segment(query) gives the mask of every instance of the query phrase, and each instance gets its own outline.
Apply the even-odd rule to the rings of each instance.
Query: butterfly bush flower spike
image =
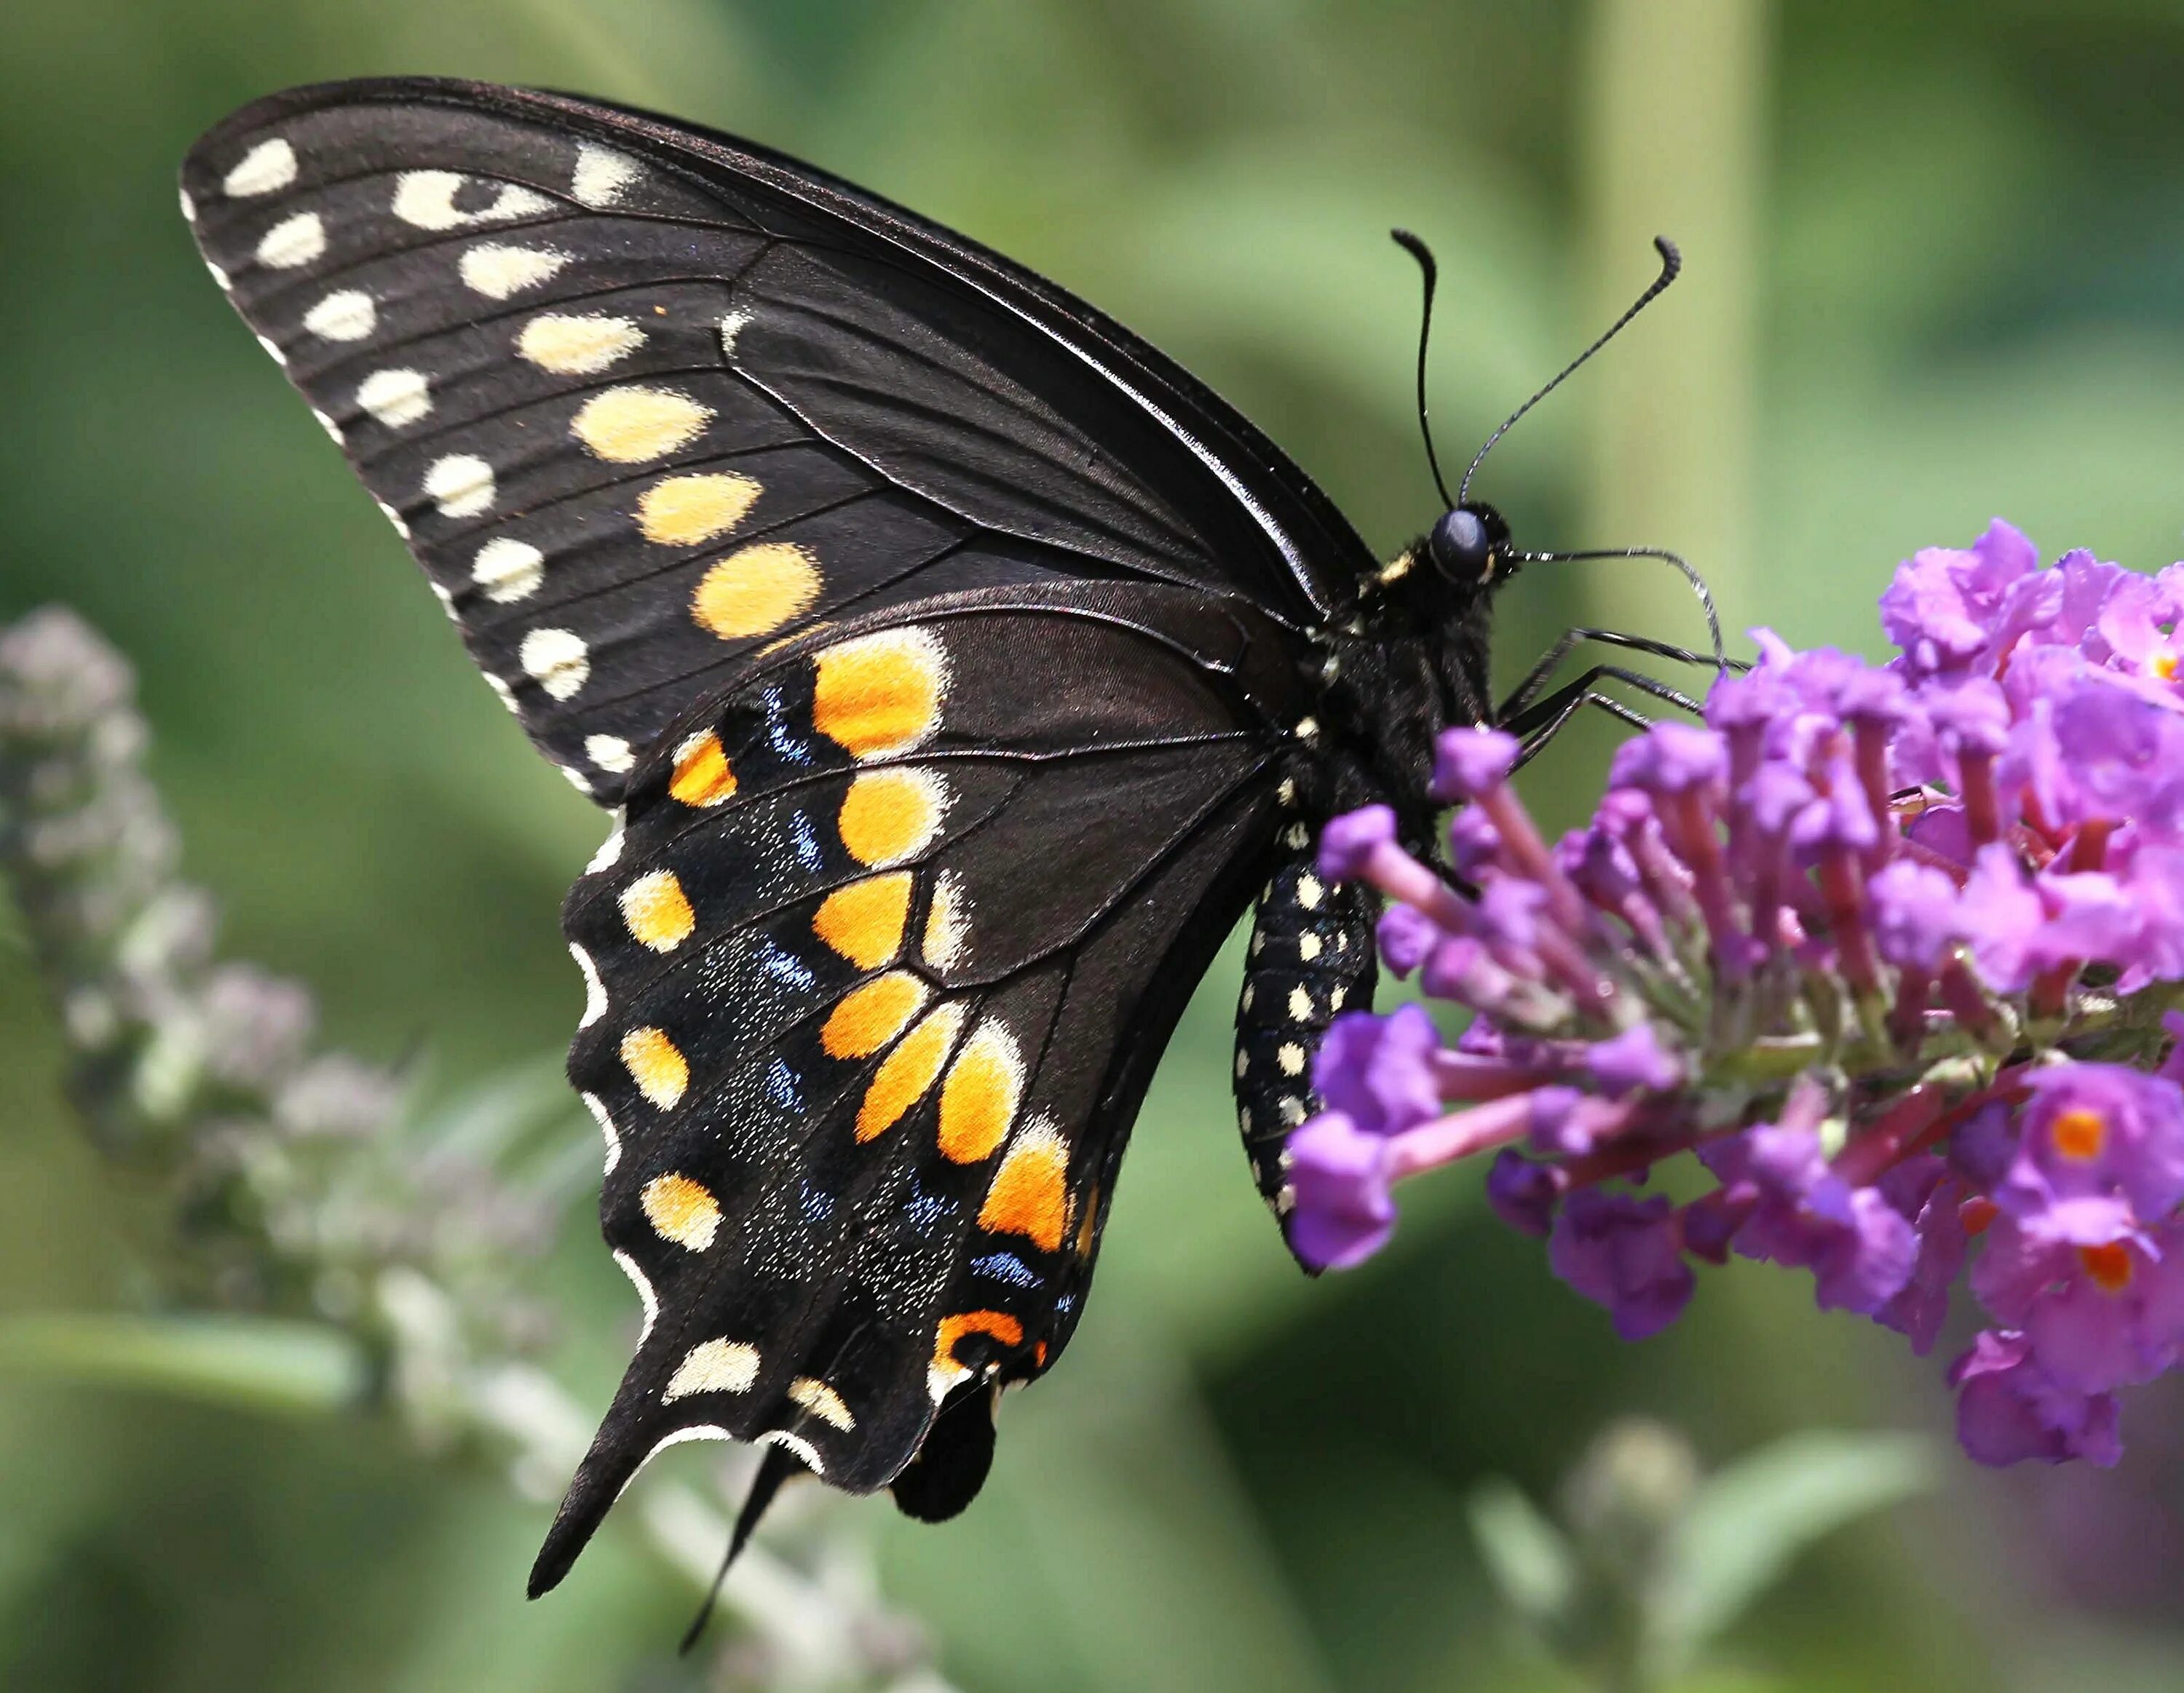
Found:
[[[1427,1169],[1485,1155],[1489,1205],[1509,1226],[1545,1240],[1551,1269],[1634,1339],[1674,1323],[1695,1293],[1697,1266],[1747,1257],[1812,1276],[1815,1300],[1900,1331],[1922,1356],[1938,1345],[1954,1299],[1983,1322],[1947,1371],[1964,1450],[1982,1462],[2118,1459],[2122,1393],[2184,1361],[2184,565],[2148,578],[2075,552],[2045,569],[2025,537],[1999,520],[1968,549],[1928,549],[1899,566],[1880,612],[1899,655],[1885,666],[1757,632],[1758,665],[1716,683],[1700,724],[1662,723],[1623,746],[1591,821],[1550,845],[1510,783],[1520,745],[1494,730],[1457,729],[1441,736],[1433,792],[1456,806],[1446,868],[1407,851],[1384,807],[1334,818],[1321,838],[1322,874],[1370,884],[1385,900],[1379,946],[1390,967],[1472,1014],[1462,1040],[1446,1046],[1419,1006],[1338,1019],[1312,1072],[1323,1108],[1292,1137],[1291,1245],[1310,1265],[1344,1268],[1379,1251],[1397,1227],[1396,1186]],[[1645,1186],[1656,1167],[1691,1155],[1683,1202]]]

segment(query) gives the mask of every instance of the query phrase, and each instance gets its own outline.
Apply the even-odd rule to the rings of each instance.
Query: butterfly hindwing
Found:
[[[604,805],[618,802],[638,754],[763,646],[821,620],[1032,575],[1163,581],[1242,593],[1290,622],[1323,613],[1363,555],[1356,535],[1264,438],[1165,359],[1052,286],[894,208],[743,144],[562,97],[412,79],[301,89],[246,109],[198,142],[182,173],[186,210],[214,273],[404,532],[477,660],[546,754]]]
[[[868,1492],[897,1479],[946,1410],[942,1443],[905,1484],[906,1507],[936,1515],[961,1505],[983,1473],[982,1395],[1047,1368],[1074,1327],[1129,1122],[1184,997],[1258,882],[1274,819],[1282,721],[1299,688],[1275,624],[1237,603],[1164,585],[1034,583],[942,597],[822,632],[752,662],[728,691],[674,728],[632,771],[625,821],[568,899],[564,924],[591,990],[569,1068],[610,1137],[603,1228],[649,1314],[636,1357],[542,1556],[538,1581],[557,1579],[627,1478],[662,1444],[707,1436],[775,1440],[837,1486]]]

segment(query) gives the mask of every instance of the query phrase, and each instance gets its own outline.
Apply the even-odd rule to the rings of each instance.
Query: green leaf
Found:
[[[1671,1540],[1655,1622],[1657,1636],[1671,1656],[1687,1656],[1729,1626],[1808,1546],[1847,1522],[1924,1490],[1933,1480],[1927,1442],[1914,1436],[1812,1431],[1786,1438],[1721,1470],[1705,1483]]]
[[[1576,1592],[1579,1578],[1576,1555],[1564,1535],[1512,1482],[1496,1477],[1482,1484],[1471,1494],[1467,1507],[1472,1531],[1488,1572],[1507,1605],[1527,1622],[1541,1629],[1562,1618]]]
[[[97,1313],[49,1313],[19,1316],[0,1321],[0,1369],[54,1381],[154,1391],[216,1405],[287,1415],[322,1415],[356,1404],[365,1395],[370,1372],[361,1345],[332,1328],[296,1321],[218,1315],[145,1317]]]

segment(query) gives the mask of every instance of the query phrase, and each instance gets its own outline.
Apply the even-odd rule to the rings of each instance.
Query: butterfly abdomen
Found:
[[[1284,827],[1273,872],[1258,899],[1236,1020],[1234,1087],[1240,1127],[1258,1189],[1279,1216],[1286,1211],[1286,1138],[1321,1105],[1312,1086],[1312,1060],[1330,1022],[1345,1011],[1370,1010],[1378,972],[1373,937],[1378,897],[1361,884],[1324,882],[1314,865],[1314,832],[1300,820]]]

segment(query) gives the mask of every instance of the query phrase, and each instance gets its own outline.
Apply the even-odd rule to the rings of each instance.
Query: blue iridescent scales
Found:
[[[405,537],[481,669],[541,750],[617,822],[568,898],[563,923],[587,991],[569,1071],[606,1136],[602,1228],[644,1312],[638,1351],[542,1551],[534,1591],[557,1581],[629,1477],[659,1450],[688,1439],[767,1440],[850,1491],[889,1486],[917,1515],[960,1509],[984,1473],[978,1438],[942,1438],[1055,1361],[1076,1323],[1132,1118],[1187,994],[1278,856],[1240,1033],[1255,1168],[1271,1203],[1281,1183],[1268,1144],[1297,1108],[1298,1060],[1355,983],[1362,929],[1341,894],[1313,909],[1281,784],[1311,702],[1301,630],[1326,610],[1296,560],[1343,550],[1312,526],[1338,524],[1274,450],[1150,351],[1039,282],[792,166],[554,97],[406,81],[300,91],[240,114],[202,142],[184,170],[184,209],[214,275]],[[1136,383],[1083,396],[1104,360]],[[1210,471],[1209,440],[1247,445]]]

